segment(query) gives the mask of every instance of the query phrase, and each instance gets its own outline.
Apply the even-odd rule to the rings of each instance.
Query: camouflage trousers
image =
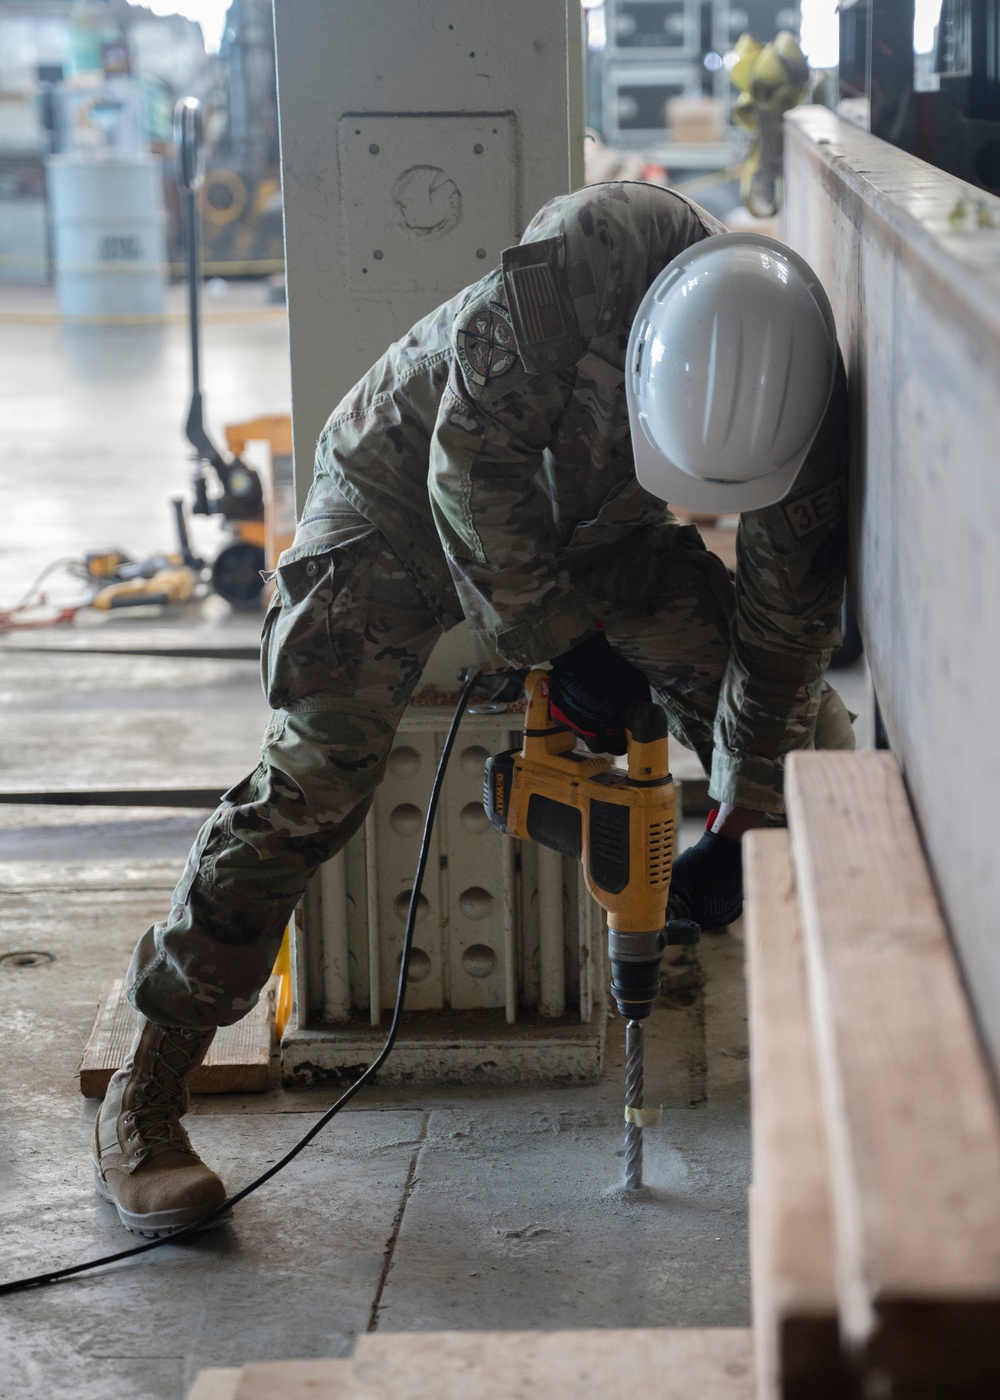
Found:
[[[425,598],[384,537],[340,499],[303,529],[281,561],[262,639],[262,678],[272,712],[256,770],[226,794],[193,846],[166,920],[142,935],[128,973],[128,996],[142,1015],[159,1024],[200,1028],[234,1023],[253,1007],[272,968],[286,923],[315,867],[338,851],[360,826],[382,778],[395,731],[442,627],[442,612]],[[646,674],[668,711],[672,731],[711,767],[719,696],[730,653],[734,586],[723,563],[705,549],[693,527],[666,524],[646,531],[631,550],[580,558],[573,564],[578,584],[602,620],[610,641]],[[850,723],[816,670],[815,677],[784,691],[774,686],[772,728],[791,748],[811,743],[817,714],[829,710],[828,747],[849,743]],[[757,799],[750,804],[781,810],[770,767],[757,779],[726,774],[713,790],[718,800]]]

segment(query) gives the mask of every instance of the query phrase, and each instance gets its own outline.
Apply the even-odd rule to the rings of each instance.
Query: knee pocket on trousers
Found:
[[[376,527],[368,527],[353,540],[325,548],[319,540],[307,548],[286,550],[275,573],[275,594],[264,622],[261,647],[262,683],[271,709],[320,708],[330,699],[353,691],[361,671],[372,585],[372,568],[378,544]]]

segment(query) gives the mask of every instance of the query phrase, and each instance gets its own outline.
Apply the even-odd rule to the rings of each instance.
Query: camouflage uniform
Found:
[[[679,195],[641,184],[609,184],[551,201],[495,270],[421,321],[388,351],[334,411],[318,442],[314,479],[293,545],[281,558],[262,645],[263,682],[274,711],[256,771],[227,794],[195,843],[168,919],[141,939],[130,970],[130,997],[149,1019],[176,1026],[227,1024],[246,1014],[271,968],[284,925],[312,869],[342,846],[361,822],[383,771],[396,726],[440,633],[466,616],[485,665],[542,663],[591,635],[600,620],[612,644],[645,672],[667,708],[673,732],[703,756],[717,800],[780,812],[783,755],[812,742],[831,647],[837,645],[844,572],[844,384],[842,372],[826,422],[788,500],[740,518],[736,582],[690,527],[637,484],[632,461],[623,374],[629,327],[651,280],[683,249],[725,229]]]

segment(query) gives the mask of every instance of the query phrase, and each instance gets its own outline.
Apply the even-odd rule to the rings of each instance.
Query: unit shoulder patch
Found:
[[[839,477],[812,493],[783,503],[783,512],[795,536],[800,539],[836,519],[845,510],[847,499],[847,483],[845,477]]]
[[[510,371],[517,362],[517,346],[509,312],[506,306],[499,300],[490,300],[471,313],[465,324],[457,333],[457,354],[463,370],[472,383],[484,387]]]

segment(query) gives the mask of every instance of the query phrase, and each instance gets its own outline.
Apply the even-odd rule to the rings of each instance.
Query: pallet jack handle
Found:
[[[193,514],[221,514],[228,520],[259,520],[263,518],[263,494],[259,476],[237,456],[227,462],[209,437],[204,424],[200,371],[200,312],[201,272],[200,225],[197,196],[205,177],[202,106],[199,100],[189,96],[178,100],[174,112],[174,137],[176,152],[176,179],[181,192],[184,211],[184,234],[187,274],[192,391],[185,432],[196,453]],[[223,497],[209,501],[203,467],[206,463],[214,470],[222,487]]]
[[[188,439],[198,454],[199,461],[206,461],[225,475],[226,464],[206,433],[203,420],[203,403],[200,380],[200,299],[201,283],[200,226],[197,205],[197,194],[204,182],[205,170],[202,110],[200,100],[186,96],[177,102],[174,113],[174,137],[176,153],[176,180],[182,195],[184,222],[184,238],[187,272],[192,395],[185,431]],[[204,491],[203,477],[200,489]]]

